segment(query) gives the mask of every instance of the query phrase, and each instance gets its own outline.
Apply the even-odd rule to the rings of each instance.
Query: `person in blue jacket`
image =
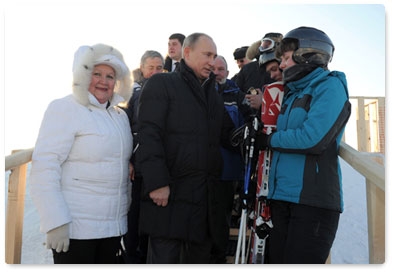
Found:
[[[334,46],[331,40],[323,31],[310,27],[299,27],[287,33],[277,49],[277,54],[281,59],[280,67],[283,71],[283,78],[285,86],[283,103],[277,122],[277,130],[261,142],[273,150],[273,154],[269,179],[269,196],[273,227],[270,233],[267,259],[268,263],[304,264],[325,263],[336,234],[340,214],[343,210],[341,171],[338,156],[340,142],[351,111],[345,74],[341,72],[328,70],[328,64],[333,57]]]
[[[222,146],[221,151],[223,164],[221,178],[209,184],[210,197],[209,200],[209,212],[212,217],[210,219],[210,231],[213,238],[210,263],[227,263],[226,258],[227,254],[234,201],[235,194],[239,184],[242,185],[244,176],[244,161],[239,149],[232,150]],[[216,76],[216,89],[222,98],[225,108],[236,128],[241,127],[244,123],[250,119],[253,114],[252,110],[245,97],[246,93],[242,92],[235,82],[227,78],[229,74],[227,63],[223,56],[219,55],[215,58],[213,72]]]

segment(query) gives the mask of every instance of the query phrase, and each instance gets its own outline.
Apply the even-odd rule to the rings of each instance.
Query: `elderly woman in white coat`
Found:
[[[127,231],[127,210],[130,203],[129,184],[130,169],[129,163],[133,142],[132,134],[127,115],[117,104],[127,101],[130,95],[130,73],[119,51],[107,45],[99,44],[92,46],[81,46],[75,54],[73,66],[73,93],[50,103],[43,118],[33,155],[30,179],[31,195],[40,216],[40,230],[47,235],[47,248],[52,249],[55,263],[116,263],[121,238]]]

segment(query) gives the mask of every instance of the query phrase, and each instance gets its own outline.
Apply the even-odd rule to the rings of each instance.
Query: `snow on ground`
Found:
[[[341,215],[338,229],[331,253],[332,264],[369,264],[368,237],[366,203],[366,191],[365,178],[357,172],[346,162],[341,160],[342,173],[343,177],[343,189],[344,211]]]
[[[367,225],[365,179],[350,166],[341,159],[343,178],[343,186],[345,210],[341,215],[338,230],[331,254],[331,260],[332,264],[369,264]],[[22,255],[21,264],[53,264],[51,253],[45,246],[45,235],[39,232],[39,217],[30,197],[29,192],[29,187],[27,182],[25,204]],[[5,193],[7,193],[9,171],[5,174],[6,188]]]

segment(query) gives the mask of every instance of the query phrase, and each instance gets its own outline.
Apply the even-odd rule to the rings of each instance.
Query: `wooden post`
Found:
[[[384,166],[373,159],[372,156],[367,153],[362,153],[355,150],[350,146],[345,143],[341,143],[340,148],[340,156],[356,170],[366,178],[367,217],[369,254],[369,263],[374,264],[385,263],[385,170]]]
[[[374,184],[372,181],[367,180],[366,183],[367,207],[368,231],[369,257],[369,264],[381,264],[385,262],[385,192]]]
[[[357,123],[357,129],[358,147],[358,151],[364,152],[368,152],[367,145],[368,147],[367,138],[368,140],[367,133],[367,125],[365,119],[365,107],[364,98],[358,98],[358,102]]]
[[[379,123],[378,121],[379,135],[379,152],[382,152],[380,153],[385,154],[385,97],[379,97],[378,100],[378,117]]]
[[[377,264],[384,263],[385,259],[385,194],[384,189],[377,186],[377,180],[372,180],[367,177],[366,180],[366,187],[368,223],[368,232],[369,254],[369,264]],[[365,102],[364,98],[358,98],[357,132],[358,140],[358,151],[363,152],[369,152],[368,143],[369,137],[368,122],[365,113]],[[385,181],[384,177],[381,181]],[[382,187],[384,187],[383,183]]]
[[[6,263],[11,264],[21,264],[22,235],[23,227],[24,206],[24,202],[26,183],[27,164],[23,164],[19,166],[12,169],[9,179],[7,208],[5,236],[5,259]],[[16,151],[11,152],[15,153]]]
[[[326,264],[331,264],[331,252],[330,252],[325,263]]]

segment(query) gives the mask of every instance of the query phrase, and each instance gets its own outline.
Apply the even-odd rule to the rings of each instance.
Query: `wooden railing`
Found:
[[[380,264],[385,262],[385,169],[384,165],[380,164],[376,160],[382,161],[383,160],[374,153],[359,152],[347,144],[342,141],[340,148],[339,155],[351,166],[358,172],[366,178],[366,194],[368,230],[369,258],[369,264]]]
[[[385,170],[384,166],[372,159],[372,154],[363,152],[359,152],[342,141],[340,149],[340,156],[357,171],[363,175],[366,179],[367,218],[368,222],[369,258],[369,263],[374,264],[384,263],[385,259]],[[31,160],[33,149],[17,151],[5,158],[5,171],[12,170],[9,179],[5,239],[6,263],[11,264],[17,264],[21,263],[22,236],[26,179],[27,173],[27,165]]]
[[[26,150],[14,151],[12,155],[7,156],[5,159],[5,171],[12,170],[9,179],[7,201],[7,208],[5,232],[5,261],[9,264],[21,264],[22,237],[24,209],[25,194],[27,171],[27,164],[31,161],[33,150],[33,148]]]

